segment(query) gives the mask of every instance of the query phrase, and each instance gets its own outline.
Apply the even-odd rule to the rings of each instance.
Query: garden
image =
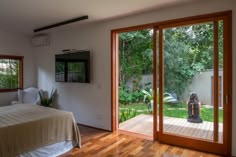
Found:
[[[212,45],[213,41],[213,23],[205,23],[203,24],[167,29],[163,32],[164,36],[164,43],[163,47],[164,51],[164,99],[163,112],[164,116],[179,118],[187,118],[186,99],[183,98],[187,86],[191,84],[192,80],[196,74],[212,68],[213,66],[213,49]],[[147,29],[133,32],[120,33],[119,38],[119,47],[120,51],[119,58],[120,63],[119,90],[119,119],[120,123],[141,114],[152,114],[153,108],[151,104],[153,100],[152,89],[152,80],[145,80],[144,75],[152,75],[153,71],[153,29]],[[204,122],[205,121],[213,122],[214,113],[213,108],[210,104],[204,104],[203,102],[201,109],[201,116]],[[222,48],[222,41],[219,41],[219,67],[223,67]],[[223,112],[221,108],[219,108],[219,122],[223,122]],[[219,22],[219,36],[222,37],[222,22]]]
[[[123,89],[120,89],[120,93],[119,118],[119,122],[121,123],[125,121],[141,114],[152,114],[153,108],[152,106],[151,108],[151,102],[153,98],[153,96],[151,92],[152,90],[151,89],[147,90],[141,90],[143,91],[138,90],[134,92],[128,92],[131,90],[125,89],[123,86]],[[186,102],[177,102],[175,98],[171,97],[169,93],[164,93],[164,100],[163,98],[164,103],[163,108],[163,112],[164,116],[178,118],[184,118],[186,119],[188,114],[187,113]],[[210,107],[204,104],[202,104],[201,111],[201,116],[204,121],[206,121],[213,122],[214,114],[213,107]],[[222,123],[223,121],[223,110],[219,108],[219,122]]]
[[[143,103],[136,104],[134,103],[135,104],[125,105],[120,105],[120,123],[132,118],[138,115],[143,114],[151,114],[151,113],[148,108],[147,104]],[[179,103],[177,104],[164,104],[164,115],[169,117],[180,118],[187,118],[187,113],[186,104],[184,103]],[[203,105],[201,109],[201,116],[204,121],[214,122],[213,121],[213,108],[210,108],[206,107]],[[222,123],[223,121],[223,113],[221,108],[219,111],[219,122]]]
[[[19,88],[19,82],[18,78],[19,74],[19,61],[17,60],[1,59],[0,60],[0,88],[3,89],[14,89]]]

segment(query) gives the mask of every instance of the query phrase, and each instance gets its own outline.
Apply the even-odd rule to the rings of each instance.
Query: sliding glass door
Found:
[[[143,46],[139,43],[134,46],[135,53],[134,57],[143,56],[146,58],[151,57],[154,63],[147,67],[146,72],[153,72],[153,78],[148,90],[151,92],[151,98],[149,104],[153,118],[147,121],[153,123],[153,136],[155,140],[165,143],[203,151],[215,153],[226,156],[231,156],[232,130],[232,11],[221,12],[178,19],[153,23],[145,25],[113,30],[111,31],[112,49],[111,59],[112,61],[112,76],[111,74],[112,86],[111,92],[112,100],[112,131],[117,130],[119,124],[118,122],[119,116],[118,107],[119,95],[123,94],[119,92],[119,70],[123,69],[118,67],[119,63],[119,46],[122,46],[119,37],[121,33],[147,29],[147,34],[153,36],[153,54],[148,52],[147,56],[142,53],[137,53],[136,49]],[[122,57],[130,63],[134,61],[134,58],[128,57]],[[147,132],[145,124],[140,126]],[[129,42],[122,42],[127,46]],[[140,70],[145,66],[140,66]],[[145,87],[142,87],[142,91],[144,91]],[[135,127],[140,121],[133,126]],[[134,66],[139,65],[135,63]],[[141,37],[145,40],[148,39]]]
[[[230,137],[227,134],[231,128],[229,128],[230,121],[227,115],[231,107],[229,100],[231,92],[231,88],[229,80],[231,80],[231,55],[229,50],[230,44],[229,45],[230,33],[228,29],[230,24],[227,17],[219,17],[215,18],[209,18],[198,20],[191,20],[179,23],[172,23],[156,27],[154,31],[154,38],[155,58],[154,63],[155,69],[154,84],[154,88],[156,95],[154,118],[155,135],[156,139],[162,142],[181,146],[185,146],[196,149],[206,151],[222,154],[229,150],[227,143]]]

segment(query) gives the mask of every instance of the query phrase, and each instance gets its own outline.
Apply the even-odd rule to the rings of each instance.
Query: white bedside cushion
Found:
[[[35,103],[35,102],[39,97],[39,92],[38,94],[39,90],[36,88],[29,88],[22,91],[23,98],[22,101],[24,103]]]

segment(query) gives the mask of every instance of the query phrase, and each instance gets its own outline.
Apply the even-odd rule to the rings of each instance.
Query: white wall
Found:
[[[139,81],[141,88],[152,88],[153,86],[153,74],[144,74],[141,76],[140,83]],[[132,90],[133,89],[133,85],[135,78],[130,78],[126,83],[126,87],[127,85],[128,89]],[[147,85],[146,85],[147,83],[151,83]]]
[[[77,29],[69,31],[53,33],[51,35],[51,45],[48,47],[43,47],[35,49],[38,61],[38,85],[42,88],[47,89],[51,89],[53,86],[57,88],[59,93],[59,98],[58,103],[60,108],[74,112],[76,120],[80,123],[106,129],[111,129],[111,119],[111,72],[110,55],[111,57],[110,44],[110,31],[113,29],[161,21],[208,13],[229,10],[233,10],[233,43],[236,41],[236,0],[209,0],[207,1],[201,1],[190,4],[163,9],[150,12],[113,20],[105,21],[98,23],[94,23],[87,26],[80,27]],[[55,71],[54,54],[61,53],[61,50],[66,48],[87,49],[91,50],[92,55],[91,68],[92,79],[90,84],[74,83],[55,83],[54,79]],[[233,114],[233,154],[236,155],[236,129],[236,114]],[[236,102],[236,84],[234,80],[233,83],[233,103]],[[236,62],[233,62],[233,79],[236,80]],[[233,60],[236,60],[236,45],[233,44]],[[233,104],[233,112],[236,113],[236,108]]]
[[[27,36],[23,36],[22,34],[11,33],[3,31],[0,30],[0,54],[24,56],[24,87],[33,86],[37,85],[36,82],[36,75],[34,58],[32,52],[32,50],[29,43],[29,39]],[[12,100],[16,100],[17,96],[17,92],[9,92],[5,93],[0,93],[0,106],[9,105]]]
[[[199,73],[196,73],[191,82],[192,83],[188,85],[184,92],[182,96],[182,100],[187,101],[189,98],[189,94],[192,92],[196,92],[200,101],[201,101],[201,104],[212,105],[212,77],[214,74],[213,69],[209,69]],[[223,90],[223,71],[221,70],[219,70],[219,77],[221,77],[221,81],[220,86],[221,84],[221,94],[222,92]],[[219,101],[222,103],[220,104],[222,107],[223,101],[223,94],[220,95],[222,96],[219,99]]]

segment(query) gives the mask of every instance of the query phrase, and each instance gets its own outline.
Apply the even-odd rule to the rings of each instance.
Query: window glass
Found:
[[[0,91],[12,90],[16,90],[20,88],[22,88],[22,83],[23,79],[22,75],[23,71],[21,65],[22,67],[23,57],[19,57],[7,56],[0,55]]]

